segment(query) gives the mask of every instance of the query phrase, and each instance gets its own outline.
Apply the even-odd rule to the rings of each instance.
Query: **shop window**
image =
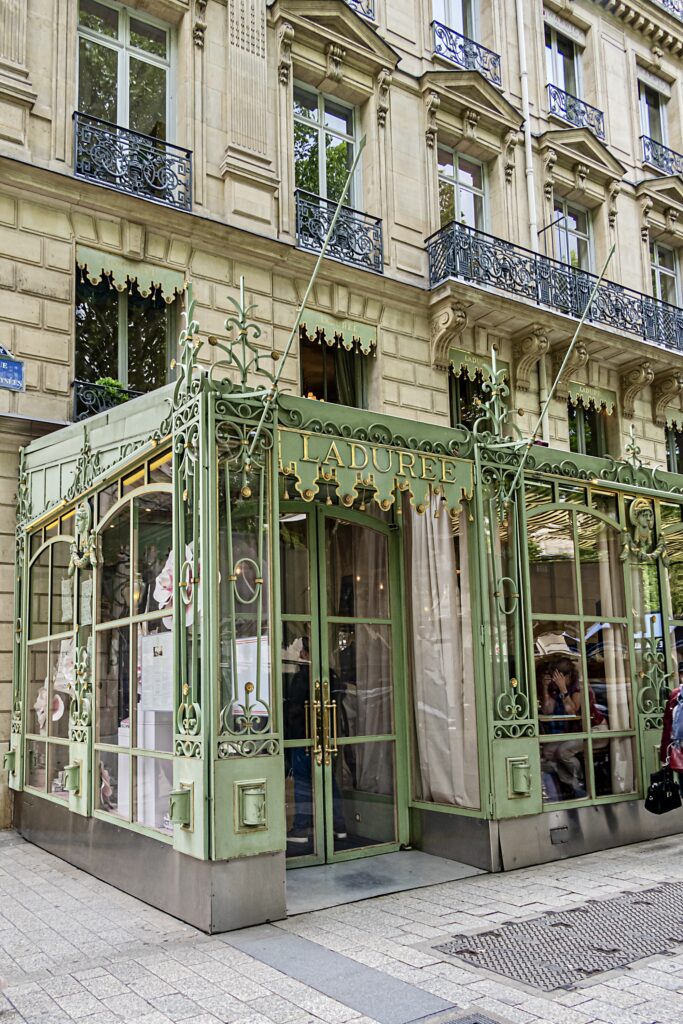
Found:
[[[433,0],[433,20],[442,24],[471,39],[476,39],[475,14],[475,0]]]
[[[575,402],[570,399],[568,403],[568,416],[570,447],[571,452],[599,457],[604,457],[608,452],[607,439],[607,419],[608,413],[601,406],[598,410],[592,402],[586,406],[580,398]]]
[[[641,126],[643,135],[663,145],[667,145],[666,97],[650,86],[639,80],[638,86]]]
[[[168,800],[173,781],[174,691],[172,503],[171,487],[161,490],[144,488],[147,470],[142,466],[127,495],[125,479],[119,485],[124,496],[99,525],[101,559],[95,630],[95,721],[94,812],[159,832],[173,834],[168,815]]]
[[[674,473],[683,474],[683,429],[679,428],[678,424],[673,424],[666,428],[665,434],[667,457],[667,471]]]
[[[347,349],[343,343],[335,341],[331,348],[325,339],[311,339],[302,333],[300,340],[301,393],[305,397],[321,401],[344,405],[357,408],[367,408],[367,362],[368,358],[355,343],[351,349]]]
[[[588,211],[570,203],[565,200],[556,197],[554,205],[553,231],[554,255],[557,260],[574,268],[590,272],[591,266],[591,252],[590,219]]]
[[[481,164],[456,152],[451,148],[439,145],[438,151],[440,225],[444,227],[454,221],[476,229],[485,229],[485,184],[484,169]]]
[[[125,388],[137,393],[149,391],[168,383],[174,342],[173,337],[173,306],[167,303],[159,287],[144,296],[135,282],[127,281],[121,289],[111,275],[103,275],[99,283],[93,285],[84,270],[77,268],[75,320],[75,376],[77,381],[94,384],[103,379],[118,381]]]
[[[335,203],[341,198],[348,175],[355,158],[356,146],[356,112],[354,108],[324,94],[299,84],[294,85],[294,151],[296,188]],[[358,205],[356,182],[352,182],[345,204],[352,207]]]
[[[621,528],[617,519],[605,518],[582,506],[560,507],[535,506],[527,521],[530,580],[530,598],[544,803],[554,803],[634,793],[637,783],[630,651],[633,646],[632,628],[627,617]]]
[[[78,31],[78,109],[82,113],[161,140],[166,140],[169,120],[170,90],[170,39],[168,29],[143,13],[97,0],[80,0]]]
[[[672,305],[679,305],[679,277],[677,257],[674,251],[655,241],[650,243],[650,251],[652,286],[652,294],[656,298]]]
[[[546,71],[548,83],[577,98],[580,93],[580,85],[579,72],[580,68],[579,53],[575,43],[546,24],[545,29]]]

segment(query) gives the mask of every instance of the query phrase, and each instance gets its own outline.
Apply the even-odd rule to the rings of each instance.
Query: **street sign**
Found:
[[[7,350],[0,344],[0,389],[5,389],[13,391],[23,391],[25,388],[25,369],[23,361],[13,359]]]

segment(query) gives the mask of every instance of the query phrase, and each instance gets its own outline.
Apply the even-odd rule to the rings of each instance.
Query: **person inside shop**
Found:
[[[683,797],[683,662],[678,663],[678,685],[672,690],[664,711],[662,739],[660,749],[660,760],[663,765],[668,764],[673,770],[677,772],[679,788]]]
[[[286,748],[286,775],[291,776],[293,784],[294,818],[287,835],[287,842],[299,845],[310,844],[313,839],[313,814],[314,798],[312,776],[312,746],[296,746]],[[305,741],[309,734],[306,720],[312,705],[309,638],[304,636],[300,638],[300,653],[296,670],[289,679],[283,678],[284,695],[283,704],[284,734],[287,740]],[[347,838],[342,798],[334,769],[332,775],[333,805],[333,829],[336,840]],[[335,672],[331,670],[330,679],[332,693],[338,689]]]
[[[537,691],[541,717],[540,730],[542,734],[561,734],[580,731],[582,727],[582,688],[577,670],[567,656],[562,657],[542,663],[539,670]],[[543,772],[548,777],[544,780],[549,800],[578,799],[586,797],[584,767],[579,756],[583,751],[583,741],[569,739],[559,743],[542,743]]]

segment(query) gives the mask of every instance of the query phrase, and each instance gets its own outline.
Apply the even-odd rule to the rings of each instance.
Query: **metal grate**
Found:
[[[536,919],[505,924],[493,930],[476,934],[459,935],[447,943],[434,947],[439,951],[500,975],[548,991],[573,988],[585,979],[667,951],[674,945],[683,941],[683,883],[671,883],[638,893],[628,893],[605,901],[591,901],[579,909],[548,913]]]

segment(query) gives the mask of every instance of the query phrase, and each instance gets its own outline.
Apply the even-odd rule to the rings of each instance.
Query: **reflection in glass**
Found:
[[[388,742],[368,742],[340,746],[338,754],[333,758],[331,786],[332,790],[334,845],[334,852],[396,841],[396,829],[394,793],[395,789],[394,743]]]
[[[50,549],[46,547],[34,562],[31,568],[30,579],[30,622],[29,637],[33,639],[48,635],[48,622],[49,600],[48,592],[49,582],[49,569]]]
[[[171,752],[173,748],[173,635],[169,625],[165,626],[165,621],[155,620],[138,627],[133,627],[135,635],[137,693],[135,730],[138,748],[167,752]]]
[[[57,542],[52,548],[51,608],[50,629],[51,634],[62,633],[72,628],[74,620],[74,575],[69,575],[68,571],[70,556],[70,545],[66,542]]]
[[[130,513],[129,506],[124,506],[102,530],[99,606],[99,623],[120,619],[130,614]]]
[[[555,742],[541,742],[540,747],[543,802],[547,803],[583,799],[588,795],[588,786],[586,774],[586,743],[580,739]]]
[[[69,761],[69,746],[60,744],[49,744],[48,749],[48,792],[62,800],[68,801],[69,795],[65,785],[65,777],[64,770]]]
[[[578,530],[583,609],[584,615],[595,617],[602,616],[609,618],[625,616],[624,575],[620,557],[622,542],[620,531],[597,518],[586,514],[578,514]]]
[[[66,739],[69,734],[69,717],[71,701],[75,690],[76,681],[75,672],[75,644],[73,636],[69,636],[57,641],[50,642],[50,685],[48,690],[50,702],[50,712],[48,716],[49,735]]]
[[[136,554],[134,568],[134,613],[140,615],[160,610],[170,605],[172,600],[173,560],[172,543],[172,495],[167,492],[146,494],[133,500],[134,531]]]
[[[671,614],[674,619],[683,619],[683,532],[671,530],[667,534],[666,539],[667,551],[670,561],[668,569],[668,582],[671,601]]]
[[[130,746],[130,700],[129,685],[130,627],[124,626],[110,630],[105,630],[97,632],[97,674],[98,688],[95,701],[96,711],[96,738],[98,742],[124,746]]]
[[[306,740],[311,736],[310,703],[314,698],[311,692],[311,668],[310,627],[308,623],[287,621],[282,623],[282,639],[283,647],[281,659],[282,666],[283,714],[284,736],[285,740]]]
[[[541,515],[530,517],[528,521],[528,543],[531,599],[534,612],[562,614],[578,614],[574,561],[575,556],[573,527],[569,512],[555,509]]]
[[[393,732],[392,626],[359,624],[331,624],[328,628],[329,679],[331,699],[336,702],[337,726],[339,737],[389,734]]]
[[[287,857],[301,856],[317,852],[315,846],[314,814],[315,810],[315,781],[314,764],[310,748],[300,747],[285,748],[285,787],[287,838]]]
[[[48,664],[48,643],[39,643],[28,648],[28,675],[26,696],[27,704],[27,732],[38,735],[47,735],[47,708],[49,679]]]
[[[308,520],[306,514],[281,515],[280,525],[281,593],[282,614],[291,614],[308,615],[310,610],[309,556],[308,549]]]
[[[593,764],[595,784],[595,795],[599,797],[632,793],[637,789],[635,742],[632,737],[620,737],[611,739],[606,738],[594,738],[592,746],[593,752]]]
[[[130,765],[131,759],[129,754],[109,751],[97,751],[95,755],[96,769],[96,808],[129,820],[130,802]]]
[[[590,708],[590,726],[593,733],[607,730],[620,731],[632,728],[630,669],[626,626],[606,623],[597,623],[587,627],[585,638]]]
[[[46,743],[43,741],[29,739],[26,743],[26,754],[25,775],[26,785],[45,792],[46,784]]]
[[[329,518],[325,523],[325,540],[327,575],[327,614],[334,616],[372,618],[389,618],[388,558],[387,537],[373,530],[341,520]]]
[[[114,49],[80,37],[79,42],[79,68],[78,109],[85,114],[116,124],[117,120],[117,85],[118,53]]]
[[[135,821],[142,825],[171,834],[173,829],[169,819],[169,796],[173,786],[173,760],[149,757],[137,757],[133,759],[136,766],[136,780]]]
[[[581,641],[577,634],[578,624],[566,624],[559,622],[536,622],[533,627],[536,682],[540,733],[554,734],[584,731],[584,706],[581,661]]]

